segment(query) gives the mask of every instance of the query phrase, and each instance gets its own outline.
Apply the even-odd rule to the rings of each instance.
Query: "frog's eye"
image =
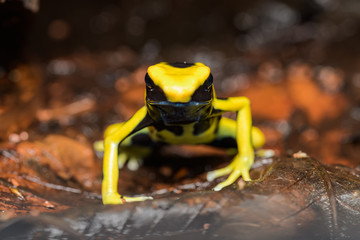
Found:
[[[194,93],[191,99],[191,101],[208,101],[212,99],[213,95],[212,90],[213,92],[213,78],[211,74],[210,74],[208,78],[205,81]]]
[[[203,85],[207,86],[206,87],[206,88],[210,88],[212,86],[213,82],[213,77],[211,73],[209,76],[205,81]]]
[[[147,73],[145,76],[145,81],[147,90],[149,90],[153,91],[155,86],[154,82],[153,81]]]
[[[153,81],[148,74],[145,75],[146,91],[146,101],[157,101],[155,102],[162,101],[166,101],[167,99],[164,92],[163,91],[159,86],[155,85]]]

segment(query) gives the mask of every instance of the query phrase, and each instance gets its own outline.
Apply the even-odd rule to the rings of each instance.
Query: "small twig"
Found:
[[[30,181],[46,187],[52,189],[68,192],[79,194],[83,194],[97,199],[101,199],[101,195],[94,193],[80,190],[80,189],[73,188],[55,184],[51,183],[44,182],[37,178],[35,178],[27,176],[23,176],[23,178]]]
[[[58,190],[75,193],[79,194],[83,192],[83,191],[80,190],[75,188],[67,187],[64,186],[51,183],[44,182],[37,178],[30,177],[26,176],[23,177],[23,178],[30,181],[46,187],[52,189]]]

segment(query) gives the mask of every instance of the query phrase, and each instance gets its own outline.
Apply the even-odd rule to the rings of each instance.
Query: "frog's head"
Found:
[[[177,124],[194,122],[206,118],[211,114],[212,108],[212,101],[214,97],[213,82],[213,78],[208,67],[201,63],[177,63],[171,64],[163,62],[149,67],[145,77],[146,87],[146,102],[150,116],[157,121],[161,121],[165,124]]]

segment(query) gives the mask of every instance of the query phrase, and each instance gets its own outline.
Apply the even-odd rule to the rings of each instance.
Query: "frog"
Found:
[[[265,136],[259,128],[252,126],[252,121],[250,101],[246,96],[220,98],[216,97],[212,74],[209,67],[202,63],[179,62],[173,63],[161,62],[148,67],[145,77],[145,105],[138,110],[131,118],[124,122],[111,124],[104,132],[103,148],[104,152],[103,159],[102,204],[121,204],[126,202],[143,201],[153,198],[149,196],[124,196],[118,193],[119,165],[119,145],[131,145],[131,139],[135,139],[146,135],[153,143],[174,144],[206,145],[218,147],[236,148],[236,152],[230,164],[225,167],[207,172],[207,181],[213,181],[219,177],[228,176],[225,180],[216,185],[213,190],[218,191],[232,184],[241,177],[246,181],[251,181],[249,172],[255,158],[254,149],[259,148],[265,143]],[[226,112],[236,112],[236,120],[221,115]]]

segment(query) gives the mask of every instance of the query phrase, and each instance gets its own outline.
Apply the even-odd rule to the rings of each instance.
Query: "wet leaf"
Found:
[[[96,162],[92,148],[90,144],[83,143],[61,135],[49,135],[41,141],[33,142],[22,142],[17,146],[17,150],[20,156],[26,159],[34,159],[39,162],[40,165],[45,166],[49,166],[50,168],[56,175],[65,180],[75,179],[79,183],[86,189],[93,189],[94,185],[98,182],[97,179],[101,174],[99,162]]]

